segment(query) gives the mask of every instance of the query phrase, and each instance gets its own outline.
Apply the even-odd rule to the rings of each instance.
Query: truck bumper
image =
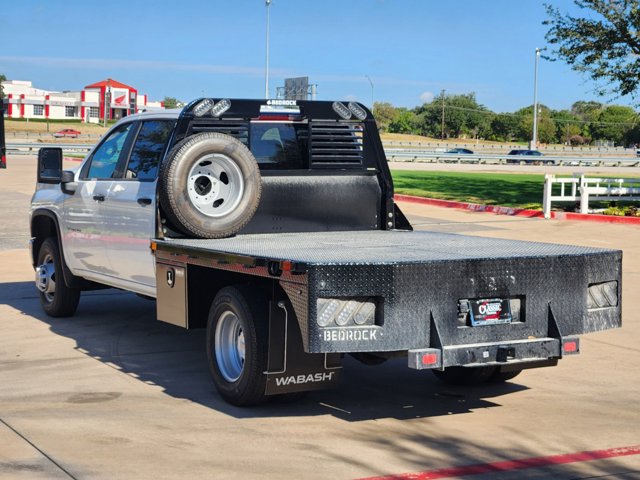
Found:
[[[564,338],[552,338],[530,339],[520,341],[449,346],[442,348],[434,348],[414,349],[408,351],[408,364],[409,368],[421,370],[426,369],[442,369],[452,366],[477,367],[486,366],[513,366],[517,369],[529,366],[546,366],[550,362],[554,363],[565,355],[579,354],[579,337],[566,337]]]

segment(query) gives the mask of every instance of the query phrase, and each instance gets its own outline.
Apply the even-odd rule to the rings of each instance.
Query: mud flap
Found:
[[[326,389],[337,385],[341,371],[341,353],[315,354],[309,354],[304,351],[302,339],[293,308],[288,300],[270,301],[268,368],[265,394],[270,395],[306,391]]]

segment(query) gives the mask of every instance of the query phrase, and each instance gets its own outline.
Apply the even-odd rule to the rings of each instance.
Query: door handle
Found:
[[[102,202],[105,201],[105,196],[100,194],[99,195],[95,195],[94,194],[93,199],[98,202]]]
[[[150,205],[152,202],[151,198],[138,198],[137,200],[138,204],[139,204],[143,206]]]

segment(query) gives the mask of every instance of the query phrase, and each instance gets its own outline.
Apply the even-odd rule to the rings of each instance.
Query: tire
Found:
[[[259,290],[241,286],[223,288],[216,296],[210,309],[206,334],[208,362],[215,386],[222,397],[229,403],[239,406],[248,406],[263,403],[268,398],[265,394],[268,347],[268,302]]]
[[[254,156],[241,142],[230,136],[215,132],[209,132],[192,136],[180,142],[171,150],[161,168],[159,194],[161,206],[170,223],[184,234],[199,238],[221,238],[233,236],[247,224],[253,216],[259,204],[261,192],[261,182],[259,168]]]
[[[508,381],[514,378],[519,375],[523,369],[506,372],[502,372],[501,373],[499,369],[495,369],[497,370],[489,377],[488,382],[491,383],[503,383]]]
[[[39,292],[40,300],[43,309],[47,315],[54,317],[68,317],[74,315],[78,305],[81,293],[80,289],[68,287],[64,281],[62,261],[57,239],[54,237],[49,237],[43,241],[39,249],[36,270],[36,286]]]
[[[443,371],[437,370],[432,370],[433,374],[442,382],[446,384],[460,386],[471,386],[478,385],[489,380],[496,371],[498,367],[490,366],[485,367],[451,367],[447,368]]]

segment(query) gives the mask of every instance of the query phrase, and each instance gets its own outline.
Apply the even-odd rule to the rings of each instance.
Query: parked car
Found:
[[[455,154],[472,154],[474,153],[472,150],[464,148],[455,148],[448,150],[444,153]]]
[[[81,136],[81,132],[73,129],[63,129],[54,133],[53,136],[57,138],[77,138],[80,134]]]

